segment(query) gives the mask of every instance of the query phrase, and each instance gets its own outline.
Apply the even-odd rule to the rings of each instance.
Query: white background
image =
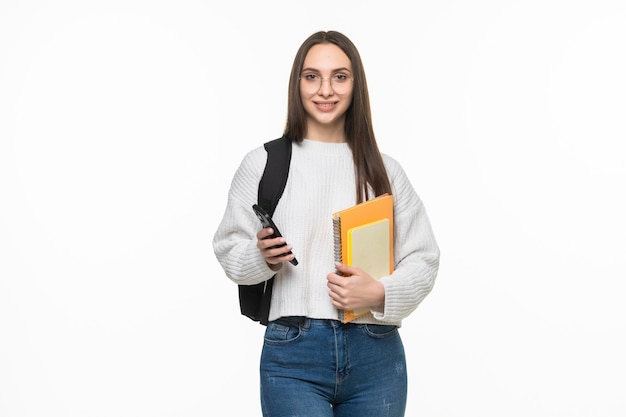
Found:
[[[626,288],[625,155],[622,144],[626,138],[626,5],[621,1],[511,0],[386,2],[376,1],[228,1],[52,1],[0,1],[0,417],[69,417],[260,416],[257,373],[263,327],[239,315],[236,286],[226,278],[212,254],[211,240],[224,209],[229,181],[245,152],[282,133],[286,112],[287,78],[299,43],[316,30],[341,30],[355,42],[366,66],[376,133],[381,149],[401,161],[426,205],[442,251],[440,274],[434,290],[401,328],[409,365],[410,391],[407,416],[443,417],[626,416]]]

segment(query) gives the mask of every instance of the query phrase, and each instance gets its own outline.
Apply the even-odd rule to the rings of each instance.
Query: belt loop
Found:
[[[303,319],[301,323],[301,327],[305,330],[309,330],[311,326],[311,319],[306,317],[303,317]]]

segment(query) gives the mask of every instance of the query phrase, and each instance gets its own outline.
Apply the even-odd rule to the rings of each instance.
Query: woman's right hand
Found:
[[[274,233],[273,229],[268,227],[260,230],[257,234],[257,247],[268,265],[272,270],[277,271],[282,267],[282,263],[290,261],[296,257],[293,253],[288,253],[292,250],[292,245],[286,245],[286,241],[284,237],[268,238]]]

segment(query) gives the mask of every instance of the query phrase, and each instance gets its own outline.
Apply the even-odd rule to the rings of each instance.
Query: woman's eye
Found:
[[[341,82],[346,81],[348,78],[349,77],[345,74],[335,74],[334,77],[335,80]]]
[[[318,79],[319,77],[315,74],[306,74],[302,77],[305,79],[310,81],[314,81]]]

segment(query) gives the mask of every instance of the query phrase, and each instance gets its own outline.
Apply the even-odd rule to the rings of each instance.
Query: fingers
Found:
[[[332,304],[337,308],[344,309],[354,309],[378,305],[384,303],[384,288],[383,284],[373,278],[358,267],[350,267],[339,263],[335,265],[338,271],[327,274],[327,285]]]
[[[335,266],[336,270],[340,273],[338,275],[348,276],[353,275],[359,275],[363,272],[360,268],[349,266],[339,262],[335,262]]]
[[[259,230],[256,235],[258,240],[262,240],[267,238],[273,234],[274,232],[272,228],[266,227],[268,228],[263,228]]]
[[[269,265],[276,265],[290,261],[295,258],[295,254],[291,253],[292,245],[287,245],[284,237],[269,238],[273,233],[272,228],[263,228],[257,234],[257,247]]]

